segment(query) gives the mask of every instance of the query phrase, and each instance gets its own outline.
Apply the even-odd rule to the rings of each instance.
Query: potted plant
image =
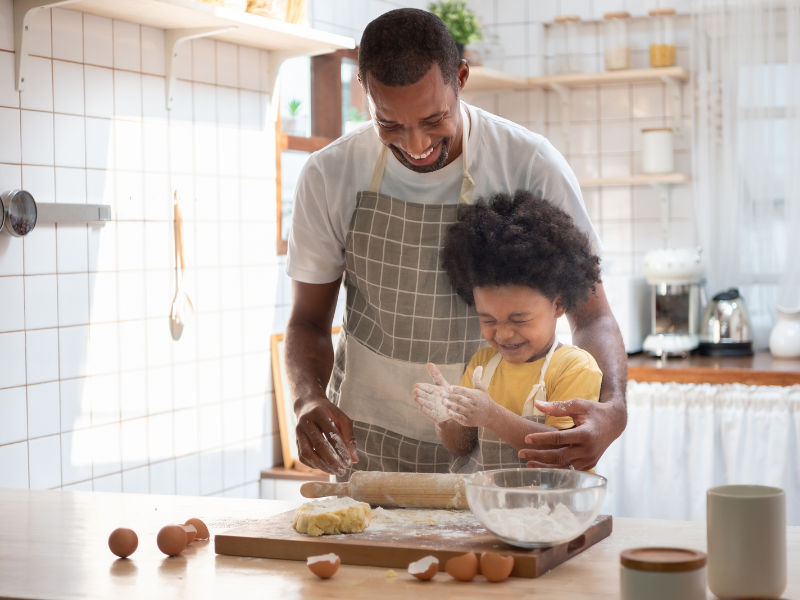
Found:
[[[442,20],[451,34],[459,50],[459,58],[463,58],[464,46],[483,39],[480,22],[473,11],[467,7],[465,0],[441,0],[429,3],[428,10]]]
[[[346,134],[357,128],[368,120],[368,115],[361,112],[356,107],[352,106],[347,110],[344,129]]]
[[[298,129],[298,118],[302,101],[296,98],[292,98],[287,104],[288,114],[282,117],[282,128],[284,132],[291,134],[296,133]]]

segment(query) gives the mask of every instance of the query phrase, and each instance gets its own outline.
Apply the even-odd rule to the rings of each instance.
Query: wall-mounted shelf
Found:
[[[473,95],[481,93],[521,89],[526,89],[528,86],[528,80],[524,77],[514,75],[497,70],[481,66],[470,67],[468,80],[463,92],[464,94]]]
[[[534,88],[551,87],[554,83],[569,88],[588,85],[601,85],[631,83],[643,83],[664,82],[670,79],[683,82],[688,80],[690,75],[689,71],[681,67],[667,67],[663,68],[654,68],[608,71],[593,73],[575,73],[543,76],[528,79],[528,86]]]
[[[662,174],[643,174],[620,177],[596,178],[579,178],[578,182],[581,187],[621,186],[630,185],[650,185],[658,192],[660,205],[660,218],[665,247],[669,246],[669,223],[671,186],[690,182],[690,177],[682,173],[664,173]]]
[[[578,181],[581,187],[621,186],[630,185],[652,185],[656,184],[667,185],[672,185],[686,183],[690,181],[690,177],[682,173],[665,173],[663,174],[643,174],[628,176],[600,178],[579,178]]]
[[[27,23],[35,10],[61,6],[68,9],[135,23],[166,30],[165,50],[166,68],[168,77],[166,96],[168,109],[170,107],[175,78],[172,66],[179,45],[185,40],[200,37],[210,37],[235,44],[249,46],[269,51],[269,92],[274,91],[280,65],[287,59],[299,56],[312,56],[355,47],[354,39],[347,37],[200,2],[196,0],[14,0],[14,17],[18,89],[23,89],[27,55]],[[277,100],[273,94],[273,120],[277,113]]]

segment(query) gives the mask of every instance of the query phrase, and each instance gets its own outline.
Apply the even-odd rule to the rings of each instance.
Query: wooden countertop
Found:
[[[334,578],[324,581],[315,578],[302,562],[232,557],[214,554],[213,541],[194,542],[180,557],[167,558],[156,549],[155,534],[165,524],[184,521],[190,517],[203,518],[213,534],[294,508],[294,503],[258,500],[0,489],[0,598],[80,599],[235,598],[314,598],[345,599],[440,598],[458,594],[458,598],[510,598],[619,599],[619,554],[623,549],[645,545],[665,545],[705,550],[705,523],[614,518],[614,533],[608,538],[538,579],[512,579],[493,585],[480,578],[466,585],[440,573],[432,582],[422,583],[400,570],[397,578],[385,578],[385,568],[342,566]],[[117,559],[107,548],[108,534],[118,526],[130,526],[139,535],[139,548],[130,559]],[[789,585],[783,597],[800,598],[800,526],[788,529],[789,561]]]
[[[672,358],[664,360],[650,357],[644,353],[628,356],[628,378],[640,382],[712,383],[717,384],[740,383],[750,385],[765,385],[786,386],[800,384],[800,359],[783,360],[774,358],[767,352],[757,352],[753,357],[733,358],[716,358],[700,356],[691,356],[687,358]]]

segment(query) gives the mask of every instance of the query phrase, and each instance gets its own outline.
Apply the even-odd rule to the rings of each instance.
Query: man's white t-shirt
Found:
[[[345,240],[356,203],[356,192],[368,190],[381,146],[377,133],[370,122],[311,155],[300,175],[294,203],[291,229],[288,242],[287,273],[292,279],[305,283],[319,284],[332,282],[343,274],[345,265]],[[570,215],[578,227],[588,235],[595,253],[600,253],[602,245],[586,211],[577,179],[566,161],[547,139],[519,125],[472,106],[464,104],[470,115],[471,127],[468,143],[468,170],[475,182],[472,201],[500,193],[512,194],[520,188],[550,202]],[[462,181],[462,156],[436,172],[423,174],[412,171],[402,164],[389,152],[380,192],[404,201],[426,204],[454,204],[458,202]]]

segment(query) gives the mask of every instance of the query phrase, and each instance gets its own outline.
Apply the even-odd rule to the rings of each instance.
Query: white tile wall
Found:
[[[278,292],[284,266],[274,252],[274,133],[267,119],[268,95],[261,86],[268,59],[266,52],[203,39],[181,46],[177,108],[168,114],[164,105],[164,31],[61,9],[41,11],[34,21],[27,90],[15,92],[11,1],[1,0],[0,15],[0,191],[24,186],[41,202],[110,203],[115,220],[103,226],[41,225],[23,239],[0,236],[0,443],[0,486],[96,490],[133,493],[196,494],[257,497],[260,470],[281,461],[276,424],[273,414],[268,338],[284,324],[275,320],[276,307],[289,301]],[[172,190],[181,192],[186,230],[187,286],[198,315],[178,343],[170,340],[167,317],[174,292]],[[243,335],[242,229],[244,220],[257,254],[249,257],[250,276],[266,277],[248,297],[248,318],[259,324],[260,341],[245,342]]]

